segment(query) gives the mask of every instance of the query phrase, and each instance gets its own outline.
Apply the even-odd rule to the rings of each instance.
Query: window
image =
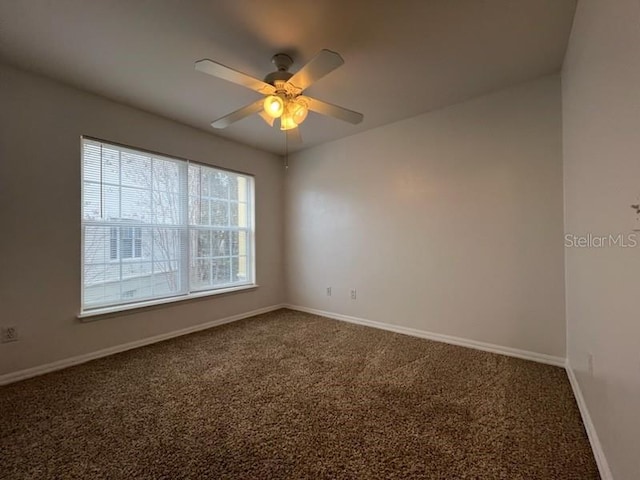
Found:
[[[82,138],[82,236],[83,250],[82,307],[83,313],[98,309],[163,299],[186,297],[254,284],[253,227],[253,177],[246,175],[90,139]]]
[[[111,227],[110,248],[110,259],[112,260],[136,258],[142,258],[142,229],[139,227]]]

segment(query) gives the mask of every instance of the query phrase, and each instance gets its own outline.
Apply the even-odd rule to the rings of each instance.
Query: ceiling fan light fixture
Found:
[[[276,95],[270,95],[265,98],[264,103],[264,112],[269,116],[273,118],[279,118],[283,114],[284,110],[284,101],[280,96]]]
[[[297,125],[303,123],[307,116],[308,112],[308,103],[304,98],[298,97],[290,103],[289,108],[289,112],[292,118],[293,122]]]
[[[283,113],[281,117],[280,118],[280,129],[283,131],[290,130],[295,128],[298,126],[295,122],[292,115],[288,111],[284,113]]]
[[[287,137],[299,139],[299,131],[296,127],[304,122],[310,109],[316,113],[345,121],[355,125],[363,121],[363,114],[305,96],[300,95],[311,85],[342,65],[344,61],[338,53],[324,49],[315,56],[294,73],[288,71],[293,62],[290,56],[280,53],[271,58],[278,70],[270,73],[262,80],[248,75],[209,59],[202,59],[195,63],[196,70],[250,89],[265,96],[248,105],[219,118],[211,123],[212,127],[223,129],[257,112],[267,124],[288,132]],[[277,119],[281,120],[276,124]]]

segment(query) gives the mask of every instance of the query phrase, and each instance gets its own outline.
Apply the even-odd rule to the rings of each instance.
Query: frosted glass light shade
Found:
[[[301,98],[297,98],[291,102],[288,109],[293,121],[296,125],[300,125],[306,118],[308,113],[308,108],[307,104],[305,100]]]
[[[292,116],[287,110],[280,118],[280,129],[284,131],[292,129],[297,127],[297,125],[294,121]]]
[[[264,110],[270,117],[274,118],[278,118],[283,114],[284,108],[284,103],[283,99],[279,96],[275,95],[270,95],[265,98],[264,105]]]

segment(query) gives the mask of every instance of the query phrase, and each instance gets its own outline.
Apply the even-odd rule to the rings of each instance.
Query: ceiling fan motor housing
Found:
[[[277,71],[267,74],[264,79],[264,82],[277,87],[276,82],[277,80],[283,83],[289,80],[293,75],[292,73],[285,71]]]
[[[282,53],[277,53],[272,58],[272,63],[277,67],[277,71],[268,74],[264,79],[265,83],[268,83],[272,85],[276,86],[275,82],[277,81],[286,82],[294,75],[288,71],[293,63],[293,59],[289,55]]]

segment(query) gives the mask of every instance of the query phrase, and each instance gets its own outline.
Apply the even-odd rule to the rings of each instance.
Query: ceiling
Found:
[[[270,58],[277,52],[289,53],[294,59],[294,72],[323,47],[339,52],[347,63],[305,91],[313,97],[364,113],[364,121],[357,126],[311,113],[300,129],[305,142],[298,149],[337,139],[558,71],[562,63],[577,1],[573,0],[191,0],[32,0],[0,2],[0,60],[118,101],[271,152],[284,153],[284,135],[254,115],[224,130],[212,130],[211,121],[256,100],[260,94],[193,70],[195,61],[206,57],[259,78],[273,70]]]

